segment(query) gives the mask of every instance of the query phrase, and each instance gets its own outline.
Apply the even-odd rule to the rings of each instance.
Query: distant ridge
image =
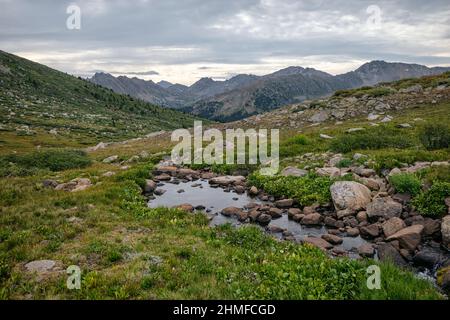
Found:
[[[225,81],[216,81],[211,78],[202,78],[189,87],[164,81],[158,83],[120,76],[116,78],[108,74],[102,73],[95,74],[90,80],[95,83],[106,87],[120,93],[125,93],[143,100],[167,107],[178,109],[214,120],[225,121],[237,120],[255,114],[275,109],[284,105],[300,102],[329,95],[337,90],[376,85],[380,83],[410,78],[416,78],[424,76],[437,75],[449,70],[449,67],[436,67],[430,68],[419,64],[394,63],[376,60],[364,64],[354,71],[335,76],[316,69],[293,66],[262,76],[239,74]]]

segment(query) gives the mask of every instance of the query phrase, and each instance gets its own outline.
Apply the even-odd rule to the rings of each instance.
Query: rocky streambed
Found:
[[[435,278],[439,269],[442,277],[441,284],[447,291],[450,278],[450,255],[445,246],[446,219],[437,219],[425,218],[410,208],[407,196],[394,193],[385,186],[386,182],[369,169],[355,168],[345,168],[345,173],[351,172],[370,184],[379,183],[378,190],[372,190],[364,184],[356,181],[336,181],[331,187],[333,203],[301,207],[292,199],[278,199],[248,184],[245,176],[220,176],[208,171],[181,168],[162,162],[155,170],[153,180],[148,180],[144,193],[149,197],[148,207],[177,207],[189,212],[200,211],[207,213],[212,226],[228,223],[238,226],[253,223],[281,240],[312,244],[327,252],[331,256],[346,256],[353,258],[367,257],[382,260],[389,260],[400,266],[414,269],[417,272]],[[302,170],[289,168],[283,174],[290,175],[303,175]],[[336,168],[327,167],[322,170],[325,174],[335,175]]]

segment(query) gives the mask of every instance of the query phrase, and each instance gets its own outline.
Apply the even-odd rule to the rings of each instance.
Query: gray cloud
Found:
[[[66,25],[66,7],[72,2],[45,0],[0,0],[0,48],[26,57],[76,75],[88,76],[93,68],[113,73],[150,77],[155,80],[166,79],[172,82],[191,83],[201,77],[225,78],[231,73],[244,73],[261,74],[293,64],[319,68],[332,73],[347,71],[366,61],[376,59],[411,62],[433,65],[450,65],[450,3],[446,0],[406,0],[400,1],[374,0],[208,0],[74,0],[81,8],[81,30],[67,30]],[[380,10],[379,24],[370,24],[374,15],[366,10],[372,5],[376,5]]]

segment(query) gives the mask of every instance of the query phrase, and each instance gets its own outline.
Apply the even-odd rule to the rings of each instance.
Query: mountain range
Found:
[[[356,70],[344,74],[334,75],[315,69],[295,66],[289,67],[264,76],[240,74],[224,81],[217,81],[210,78],[203,78],[189,86],[162,81],[157,83],[136,78],[131,78],[124,76],[115,77],[107,73],[96,73],[89,81],[108,88],[118,93],[126,94],[162,106],[182,110],[202,117],[220,121],[229,121],[241,119],[251,115],[272,110],[285,105],[327,96],[338,90],[355,88],[374,85],[384,82],[440,74],[450,69],[449,67],[429,67],[417,64],[393,63],[382,61],[373,61],[364,64]]]

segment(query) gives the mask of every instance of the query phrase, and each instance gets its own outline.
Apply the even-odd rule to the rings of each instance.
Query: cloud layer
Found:
[[[81,0],[70,2],[54,0],[0,0],[0,48],[46,64],[63,71],[82,76],[90,76],[93,70],[101,70],[116,74],[132,75],[156,81],[163,79],[173,82],[189,84],[204,76],[210,76],[221,79],[237,73],[265,74],[290,65],[313,67],[335,74],[348,71],[367,61],[375,59],[420,63],[432,66],[439,65],[450,65],[450,3],[446,0],[371,1],[359,0],[183,0]],[[70,30],[66,28],[67,7],[74,3],[81,8],[81,30]]]

